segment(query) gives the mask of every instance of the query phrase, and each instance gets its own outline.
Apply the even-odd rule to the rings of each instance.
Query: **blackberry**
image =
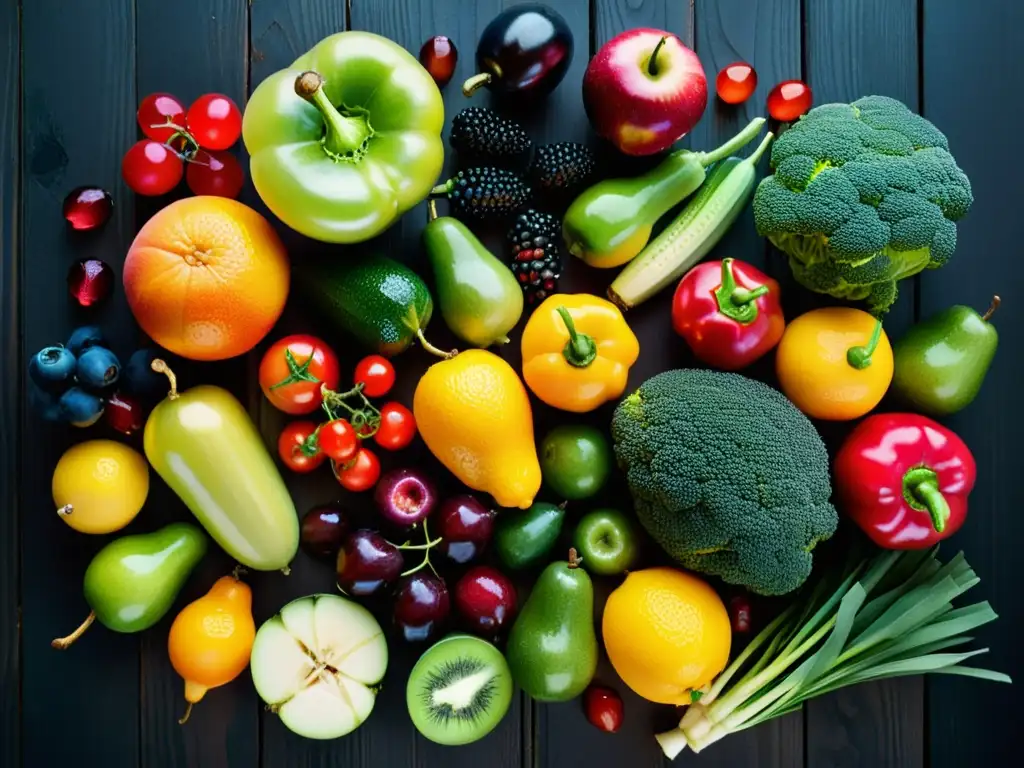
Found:
[[[435,195],[446,195],[455,214],[482,219],[499,219],[513,214],[527,201],[530,191],[520,175],[507,170],[490,167],[481,167],[461,171],[444,183],[435,187],[431,193]]]
[[[557,283],[562,271],[562,261],[558,245],[560,241],[560,227],[558,221],[549,214],[531,209],[518,215],[508,235],[512,252],[510,267],[523,290],[528,304],[538,303],[556,291]]]
[[[531,181],[537,189],[555,192],[570,192],[588,183],[596,167],[595,159],[591,150],[583,144],[571,142],[560,142],[539,147],[529,171]]]
[[[520,125],[499,115],[491,109],[478,107],[468,107],[459,112],[453,119],[450,140],[451,146],[464,156],[473,160],[483,160],[493,164],[524,168],[532,150],[532,141]]]

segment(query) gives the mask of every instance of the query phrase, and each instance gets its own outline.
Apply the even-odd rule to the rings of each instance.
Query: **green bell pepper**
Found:
[[[373,33],[353,31],[334,34],[321,41],[291,66],[268,77],[256,89],[246,107],[243,122],[243,140],[251,158],[250,172],[255,188],[268,208],[285,224],[308,237],[336,244],[365,241],[387,229],[401,214],[427,197],[444,164],[441,135],[444,120],[442,96],[431,77],[415,58],[396,43]]]

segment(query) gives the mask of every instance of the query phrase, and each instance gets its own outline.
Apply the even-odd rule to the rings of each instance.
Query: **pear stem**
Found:
[[[430,343],[424,336],[422,328],[419,328],[416,333],[418,339],[425,350],[435,355],[444,359],[450,359],[458,354],[458,350],[444,351]]]
[[[658,75],[657,57],[661,49],[667,40],[667,36],[662,36],[656,45],[648,61],[648,65],[647,69],[648,73],[651,77]]]
[[[247,569],[243,566],[241,564],[237,564],[234,568],[231,573],[232,578],[238,581],[243,574],[244,576],[247,572]]]
[[[1001,299],[999,295],[994,295],[990,306],[981,318],[983,322],[988,322],[1001,304]]]
[[[154,359],[151,364],[151,369],[158,373],[162,373],[167,376],[170,386],[170,390],[167,398],[173,400],[178,398],[177,383],[175,374],[173,372],[162,359]]]
[[[182,717],[178,720],[178,724],[182,725],[186,724],[189,719],[193,706],[193,702],[187,702],[186,709]]]
[[[96,616],[95,611],[90,611],[85,620],[71,633],[65,637],[57,638],[51,641],[51,647],[62,650],[66,649],[83,635],[95,620]]]

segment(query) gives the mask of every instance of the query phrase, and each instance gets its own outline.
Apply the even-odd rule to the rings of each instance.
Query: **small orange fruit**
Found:
[[[140,326],[156,343],[178,355],[195,360],[220,360],[247,353],[269,332],[283,310],[289,289],[290,271],[286,250],[276,232],[260,213],[234,200],[213,196],[196,196],[176,201],[152,216],[139,232],[128,251],[123,270],[123,282],[129,306]]]
[[[716,592],[705,581],[690,573],[667,567],[657,567],[631,572],[607,600],[602,622],[603,641],[610,662],[623,681],[640,696],[653,702],[681,706],[691,703],[690,692],[710,683],[724,668],[729,658],[731,644],[731,627],[727,610]]]

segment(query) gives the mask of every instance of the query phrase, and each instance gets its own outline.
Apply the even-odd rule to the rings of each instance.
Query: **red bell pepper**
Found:
[[[870,416],[857,426],[842,445],[835,459],[834,480],[840,506],[877,545],[890,549],[924,549],[950,536],[961,527],[967,515],[968,497],[975,483],[976,465],[971,452],[958,436],[938,423],[921,415],[905,413],[889,413]]]
[[[737,260],[728,258],[699,264],[683,276],[675,291],[672,308],[672,320],[675,331],[684,338],[696,357],[710,366],[724,370],[738,370],[751,364],[777,345],[783,334],[785,323],[779,300],[780,293],[778,283],[753,266]]]

